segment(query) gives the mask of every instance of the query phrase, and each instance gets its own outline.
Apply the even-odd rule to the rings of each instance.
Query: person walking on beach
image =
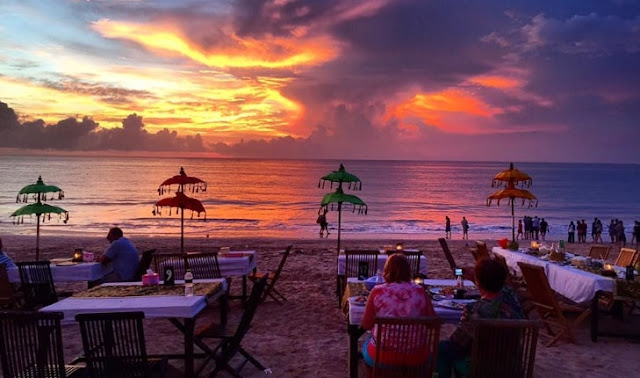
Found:
[[[610,237],[611,244],[616,242],[616,234],[617,226],[615,221],[613,220],[615,219],[611,219],[611,221],[609,225],[608,226],[608,230]]]
[[[596,218],[597,219],[595,227],[595,243],[603,243],[602,237],[603,227],[601,220]]]
[[[570,223],[568,226],[568,243],[575,243],[575,232],[576,228],[574,223],[572,222],[574,221],[570,221]]]
[[[536,216],[534,216],[532,226],[533,224],[532,230],[533,234],[532,239],[539,240],[539,239],[540,219]]]
[[[451,222],[449,217],[447,215],[445,218],[445,237],[446,239],[450,239],[451,237]]]
[[[521,219],[519,219],[518,222],[517,234],[516,238],[517,240],[522,238],[523,236],[523,223]]]
[[[468,233],[469,225],[467,219],[466,221],[466,217],[463,216],[461,223],[463,235],[462,234],[462,239],[468,239]]]
[[[545,241],[545,237],[548,230],[548,223],[544,220],[546,219],[542,218],[539,225],[540,229],[540,234],[543,241]]]
[[[640,243],[640,222],[638,221],[634,221],[634,224],[632,238],[632,243],[636,243],[636,244]],[[1,242],[0,244],[1,246]]]
[[[621,247],[625,247],[626,245],[626,238],[624,225],[622,220],[617,221],[617,238],[618,242]]]
[[[135,274],[139,263],[138,251],[130,240],[123,236],[123,231],[118,227],[113,227],[108,231],[107,240],[111,243],[104,254],[98,257],[97,261],[106,264],[112,263],[113,267],[113,273],[103,278],[99,283],[108,282],[124,282],[131,281],[135,278]]]
[[[321,238],[322,238],[325,232],[326,232],[327,239],[329,235],[328,224],[326,217],[327,209],[325,208],[323,212],[319,214],[317,221],[317,222],[320,226],[320,230],[319,234]]]

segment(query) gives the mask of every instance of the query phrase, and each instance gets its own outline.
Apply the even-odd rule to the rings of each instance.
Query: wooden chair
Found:
[[[376,344],[376,349],[374,357],[373,377],[431,377],[436,368],[438,347],[440,336],[441,320],[433,317],[405,318],[376,317],[375,322],[377,331],[375,336]],[[398,362],[391,365],[378,362],[384,361],[387,356]]]
[[[266,274],[256,281],[253,287],[243,312],[240,322],[237,324],[228,323],[224,325],[213,323],[209,323],[195,331],[194,343],[207,354],[205,360],[194,376],[198,376],[211,360],[215,360],[215,369],[209,374],[212,377],[222,370],[225,370],[235,377],[240,377],[240,372],[247,362],[251,362],[256,368],[262,371],[266,374],[272,372],[245,350],[241,344],[244,337],[249,330],[258,306],[264,294],[268,278],[268,274]],[[236,368],[232,367],[229,363],[238,353],[244,358],[243,362]],[[221,340],[215,347],[211,348],[205,343],[205,339],[216,339]]]
[[[342,307],[342,299],[346,286],[347,277],[355,277],[365,279],[376,274],[378,269],[378,259],[380,254],[378,250],[345,250],[345,270],[343,275],[338,275],[336,288],[337,288],[338,307]]]
[[[411,270],[413,277],[420,277],[425,278],[426,276],[420,272],[421,259],[424,257],[423,253],[419,251],[403,251],[402,253],[406,256],[410,264]]]
[[[219,265],[218,252],[200,252],[198,253],[188,253],[186,256],[187,263],[193,274],[195,279],[203,279],[222,278]]]
[[[16,297],[14,292],[13,287],[9,279],[6,267],[6,264],[0,264],[0,309],[9,309],[13,308],[16,304]]]
[[[589,250],[589,252],[588,256],[592,258],[598,259],[605,260],[608,258],[611,248],[611,246],[599,245],[592,245]]]
[[[176,279],[182,279],[186,273],[186,269],[188,269],[188,263],[186,258],[186,254],[178,253],[164,253],[160,254],[156,253],[153,256],[153,262],[155,267],[155,271],[162,275],[165,267],[170,266],[174,267],[174,275]]]
[[[78,314],[75,319],[79,323],[87,368],[89,377],[121,378],[145,378],[153,376],[151,372],[155,372],[159,376],[164,376],[167,365],[167,359],[151,359],[147,356],[143,324],[144,312],[119,312],[112,313]]]
[[[638,257],[638,253],[636,250],[628,248],[621,248],[618,256],[616,259],[615,264],[616,266],[625,267],[629,265],[635,265]]]
[[[274,300],[279,304],[282,305],[282,301],[287,301],[286,297],[278,291],[275,287],[275,285],[279,278],[286,261],[291,251],[293,246],[289,245],[285,250],[282,256],[278,266],[274,273],[266,273],[258,272],[254,273],[248,277],[254,284],[260,279],[267,275],[267,285],[262,297],[260,301],[265,301],[267,297],[271,297]]]
[[[477,261],[480,259],[486,258],[490,258],[490,256],[489,251],[485,242],[483,241],[476,241],[476,249],[478,258],[475,260]]]
[[[548,347],[553,345],[558,342],[561,338],[565,338],[572,343],[577,343],[572,330],[591,314],[590,308],[585,309],[580,307],[558,301],[553,290],[551,288],[547,277],[543,267],[533,265],[521,262],[517,262],[519,266],[536,309],[547,330],[548,335],[552,339],[545,345]],[[573,322],[567,319],[564,314],[566,312],[572,312],[580,314]]]
[[[58,301],[58,296],[56,292],[49,261],[32,261],[28,262],[20,262],[16,263],[19,270],[21,285],[21,290],[24,296],[25,303],[24,306],[26,310],[32,310],[49,305]]]
[[[136,271],[134,281],[141,281],[144,274],[146,274],[147,270],[150,268],[156,249],[152,249],[143,252]]]
[[[82,370],[80,366],[65,365],[60,321],[64,315],[59,312],[40,312],[2,311],[0,315],[0,353],[3,376],[7,378],[30,377],[38,378],[53,377],[57,378],[70,377]]]
[[[463,278],[468,280],[475,281],[474,268],[469,266],[465,267],[459,266],[456,263],[448,246],[447,242],[445,238],[439,238],[438,240],[441,246],[447,260],[449,264],[453,274],[455,275],[455,271],[458,267],[463,269]]]
[[[533,375],[539,326],[537,322],[525,320],[489,319],[478,319],[473,321],[474,335],[471,358],[470,377],[515,378],[531,378]]]

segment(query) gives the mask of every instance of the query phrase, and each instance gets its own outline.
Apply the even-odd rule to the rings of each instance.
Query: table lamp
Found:
[[[83,260],[83,249],[81,248],[76,248],[74,251],[72,262],[82,262]]]

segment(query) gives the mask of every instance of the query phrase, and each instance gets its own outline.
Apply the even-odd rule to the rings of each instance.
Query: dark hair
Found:
[[[411,269],[410,264],[406,256],[402,253],[394,253],[388,257],[384,267],[383,274],[384,279],[388,283],[392,283],[409,282],[411,279]]]
[[[475,274],[476,282],[479,287],[490,292],[495,293],[499,292],[504,286],[507,276],[507,272],[502,264],[496,260],[484,258],[478,261],[475,266]]]
[[[110,229],[109,233],[110,233],[114,236],[118,238],[124,237],[123,236],[123,231],[118,227],[114,227]]]

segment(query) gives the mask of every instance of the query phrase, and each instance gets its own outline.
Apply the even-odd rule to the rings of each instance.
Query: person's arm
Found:
[[[361,321],[361,327],[367,330],[372,330],[374,325],[375,319],[375,315],[374,298],[377,294],[378,290],[377,291],[375,287],[371,292],[368,299],[363,317]]]
[[[103,264],[107,264],[112,262],[117,252],[117,242],[119,241],[115,240],[117,241],[112,242],[103,255],[98,257],[97,261],[101,262]]]

